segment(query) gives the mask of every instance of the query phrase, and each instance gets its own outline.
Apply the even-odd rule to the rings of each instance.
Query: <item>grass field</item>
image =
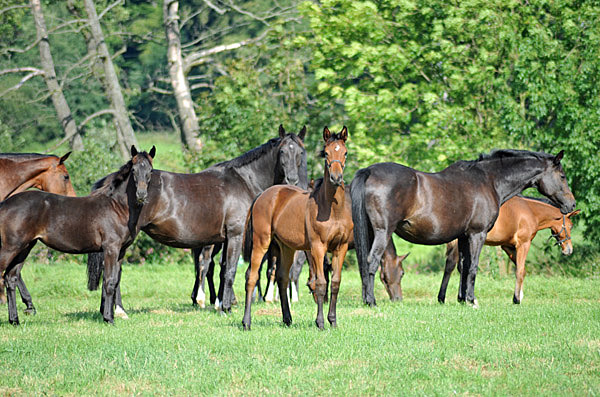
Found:
[[[163,265],[125,266],[122,279],[123,297],[130,320],[116,319],[114,326],[104,324],[98,311],[100,294],[85,290],[85,267],[69,258],[50,265],[36,264],[32,257],[23,274],[38,310],[37,316],[26,317],[20,312],[21,326],[9,326],[5,305],[0,309],[0,395],[42,394],[61,395],[169,394],[174,395],[416,395],[600,395],[600,281],[595,279],[531,276],[525,280],[525,298],[521,306],[512,305],[513,277],[480,275],[475,289],[481,306],[478,310],[456,303],[457,275],[453,277],[449,289],[449,303],[443,306],[435,302],[441,274],[407,274],[403,280],[405,300],[400,303],[389,302],[379,281],[376,286],[378,308],[364,307],[360,300],[360,280],[355,267],[344,271],[338,309],[338,328],[319,331],[314,325],[316,307],[304,286],[301,290],[301,301],[292,307],[294,323],[289,329],[282,325],[279,305],[254,304],[252,332],[241,331],[242,305],[237,305],[227,317],[209,309],[193,309],[190,298],[193,271],[190,263]],[[243,267],[239,268],[235,287],[237,298],[243,300]],[[307,280],[305,267],[301,280]]]

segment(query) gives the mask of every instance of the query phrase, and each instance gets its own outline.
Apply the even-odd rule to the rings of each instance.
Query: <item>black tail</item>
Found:
[[[250,264],[252,252],[253,246],[253,228],[252,213],[256,198],[255,198],[251,205],[251,206],[248,212],[245,227],[244,235],[243,254],[243,260]]]
[[[354,243],[361,276],[363,283],[363,287],[368,279],[369,270],[368,257],[371,248],[373,237],[373,233],[371,229],[371,225],[366,212],[364,200],[365,190],[365,183],[370,174],[369,169],[361,169],[356,173],[351,185],[352,215],[354,226]]]
[[[97,253],[92,253],[88,254],[87,268],[88,280],[88,288],[90,291],[97,290],[99,286],[99,284],[104,267],[104,252],[99,252]]]

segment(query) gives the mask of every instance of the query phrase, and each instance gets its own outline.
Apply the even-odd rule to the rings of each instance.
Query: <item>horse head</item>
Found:
[[[300,181],[300,173],[304,172],[306,175],[306,152],[303,142],[306,132],[306,127],[305,125],[297,135],[292,133],[287,134],[282,125],[280,125],[279,130],[280,142],[278,146],[279,150],[278,155],[278,164],[280,165],[283,176],[283,182],[292,185],[297,185]],[[301,170],[303,166],[305,170]]]
[[[406,255],[392,257],[386,254],[385,253],[382,259],[380,274],[380,278],[389,296],[391,301],[398,301],[403,299],[401,284],[401,281],[405,273],[403,269],[402,262],[410,253],[404,254]]]
[[[136,201],[139,206],[146,202],[148,194],[148,186],[150,181],[152,168],[152,163],[156,150],[155,146],[153,146],[149,153],[145,152],[138,152],[136,148],[132,144],[131,151],[132,158],[131,163],[131,175],[132,173],[136,192]]]
[[[575,210],[557,219],[551,226],[551,231],[552,235],[556,240],[557,244],[560,245],[562,254],[565,255],[570,255],[573,253],[573,249],[571,237],[571,232],[573,224],[571,217],[578,214],[582,210]]]
[[[567,214],[575,209],[576,202],[574,197],[569,188],[565,174],[560,162],[565,152],[562,149],[556,156],[547,158],[546,161],[546,168],[534,184],[541,193],[551,199],[559,208],[562,214]]]
[[[325,144],[322,154],[325,159],[325,167],[328,172],[330,181],[333,185],[338,186],[342,185],[343,181],[343,173],[345,166],[347,154],[347,151],[345,143],[348,136],[348,132],[345,125],[340,132],[336,134],[331,133],[327,127],[324,128],[323,137]]]
[[[71,152],[69,152],[59,158],[54,156],[50,157],[56,160],[48,169],[37,177],[36,187],[41,190],[57,194],[75,197],[76,194],[72,185],[69,174],[64,164],[65,160],[70,156]]]

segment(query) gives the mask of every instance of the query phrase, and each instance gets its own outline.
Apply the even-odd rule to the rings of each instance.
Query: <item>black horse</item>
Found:
[[[249,208],[254,198],[271,185],[287,183],[294,185],[306,174],[306,153],[303,142],[306,131],[305,126],[298,135],[292,133],[286,134],[284,127],[279,126],[279,137],[270,140],[264,144],[232,160],[217,164],[199,173],[191,174],[181,174],[157,170],[153,170],[148,190],[148,203],[144,206],[139,218],[138,225],[143,231],[158,242],[177,248],[197,248],[199,253],[204,246],[226,241],[225,284],[221,300],[223,311],[230,311],[233,295],[233,284],[241,251],[245,219]],[[102,254],[93,254],[88,256],[88,288],[93,289],[97,288],[102,270]]]
[[[432,245],[442,244],[458,239],[462,270],[458,300],[475,304],[474,287],[480,253],[488,231],[492,228],[503,203],[526,188],[533,187],[556,203],[564,215],[575,209],[575,199],[569,188],[560,162],[564,152],[554,156],[545,153],[515,150],[497,150],[488,155],[481,155],[477,161],[458,161],[439,173],[424,173],[396,163],[378,163],[358,171],[352,183],[352,206],[356,252],[360,268],[363,287],[363,302],[374,306],[373,284],[374,276],[392,232],[412,243]]]
[[[150,179],[155,148],[148,153],[144,152],[139,153],[132,145],[131,151],[132,159],[105,180],[102,188],[85,197],[68,197],[40,191],[27,191],[11,197],[0,204],[0,274],[3,274],[7,291],[9,322],[14,325],[19,323],[16,305],[15,289],[18,283],[20,270],[29,253],[39,239],[51,248],[64,252],[74,254],[101,252],[105,259],[105,274],[103,286],[103,317],[106,322],[113,323],[114,317],[114,298],[119,276],[119,262],[137,234],[136,226],[138,217],[148,196],[147,190]]]

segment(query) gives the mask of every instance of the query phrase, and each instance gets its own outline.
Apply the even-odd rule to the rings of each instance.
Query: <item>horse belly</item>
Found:
[[[459,237],[455,230],[461,230],[462,228],[445,229],[437,225],[429,218],[418,218],[401,221],[398,225],[395,231],[399,236],[408,241],[415,244],[432,245],[445,244]]]
[[[297,250],[307,250],[311,248],[307,237],[305,221],[306,198],[302,196],[297,197],[285,197],[285,203],[280,204],[281,208],[273,218],[272,227],[272,232],[276,239],[287,246]]]

